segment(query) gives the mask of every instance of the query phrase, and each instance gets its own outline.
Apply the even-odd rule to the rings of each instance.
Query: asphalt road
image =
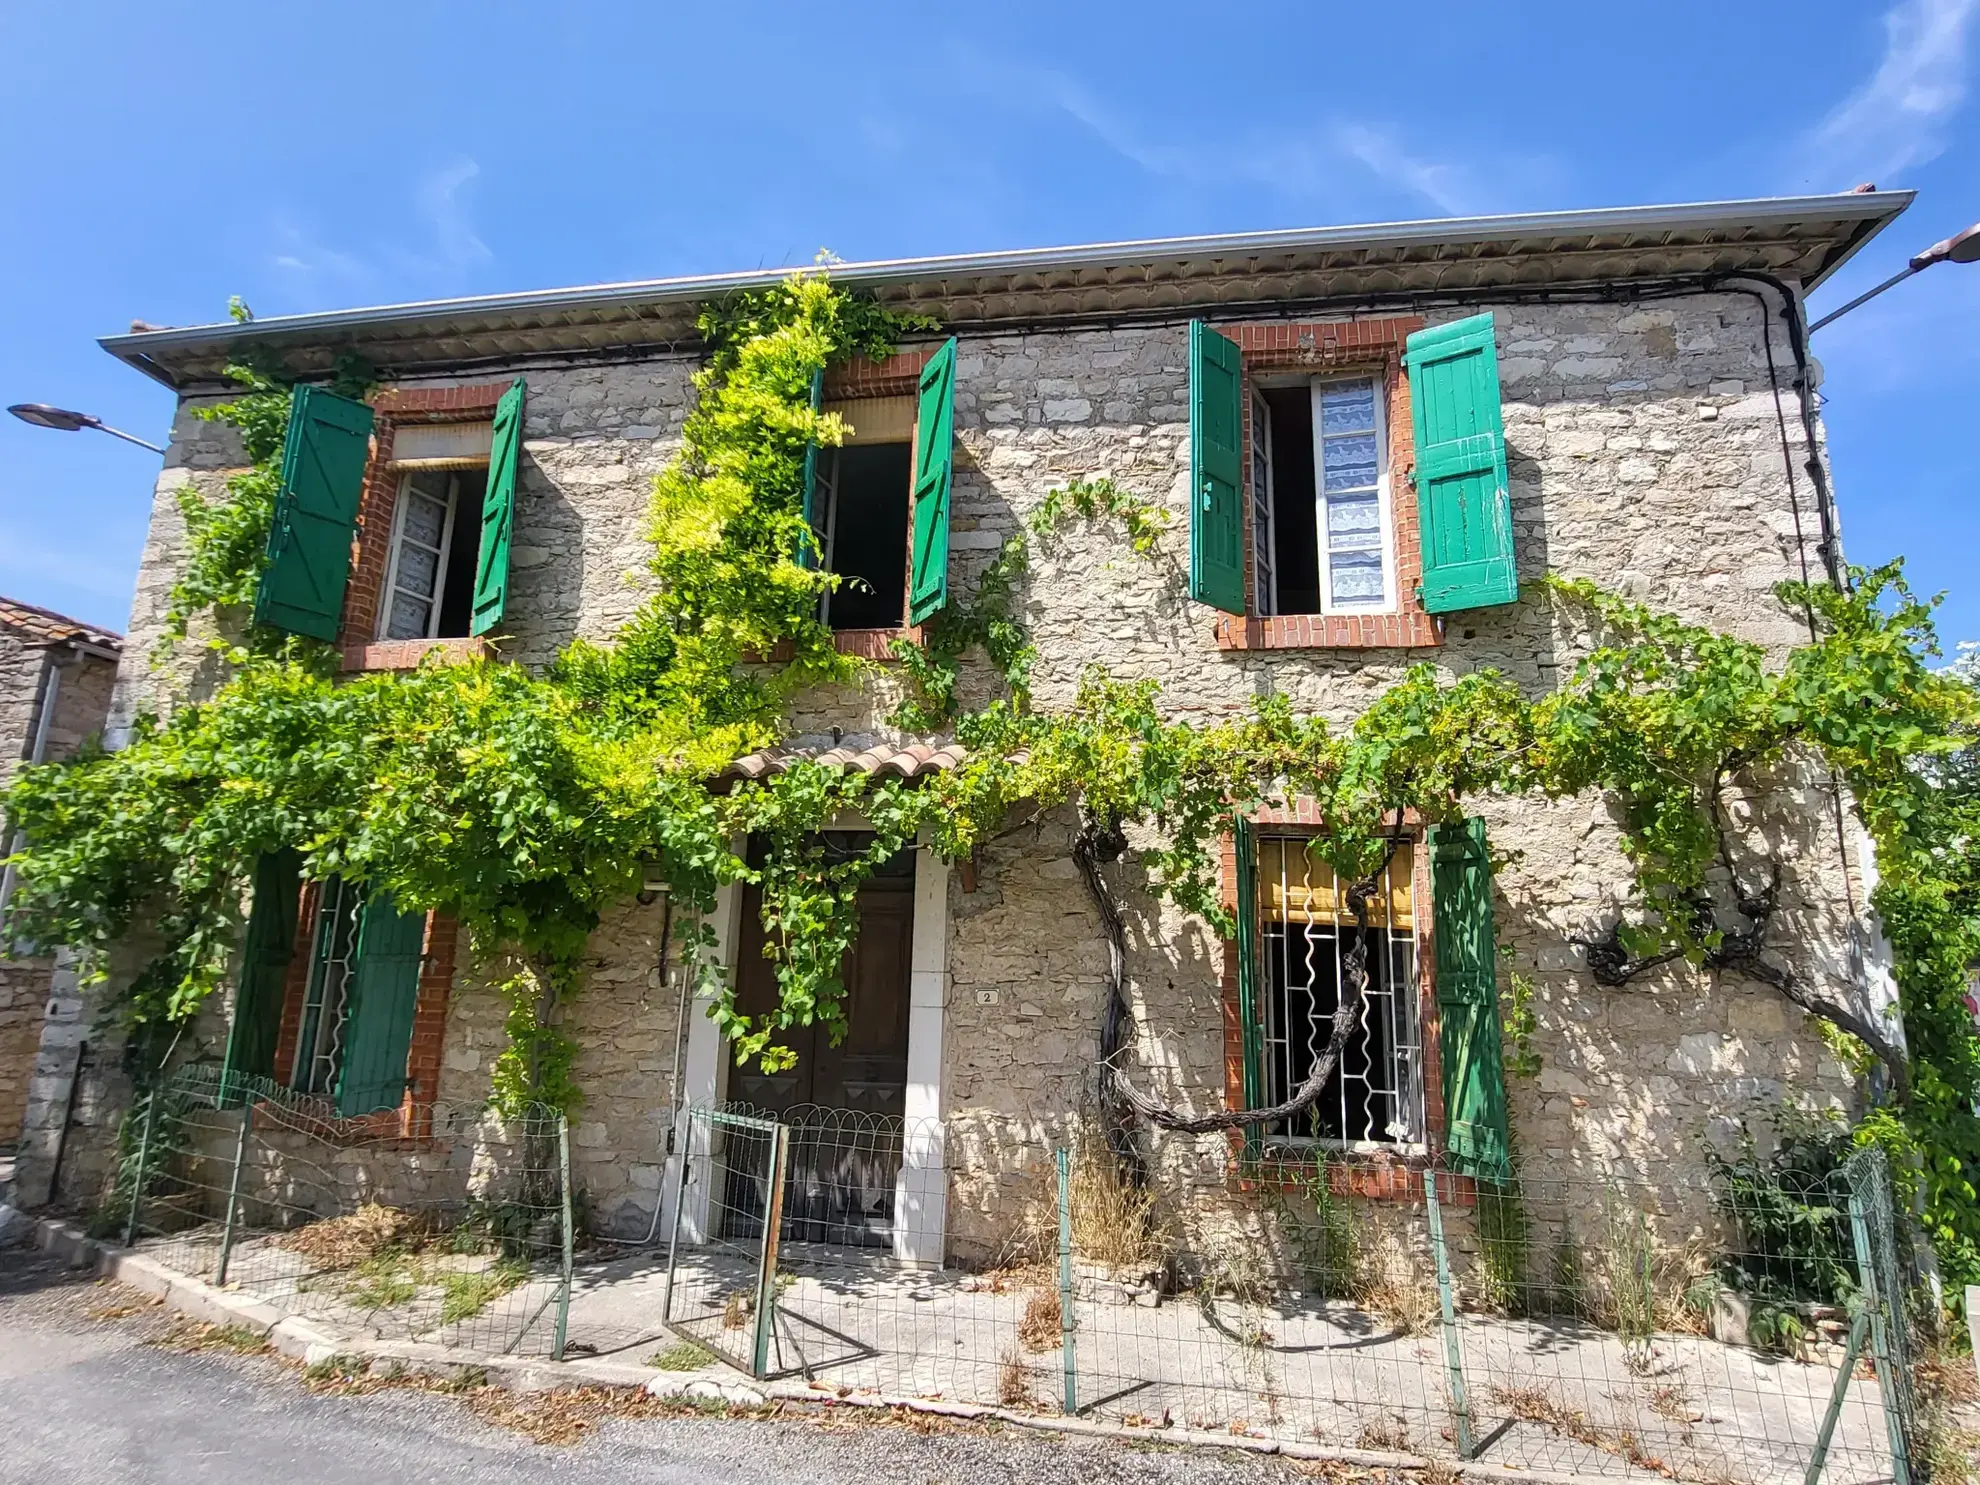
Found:
[[[130,1290],[69,1272],[41,1254],[0,1247],[0,1481],[39,1485],[214,1481],[285,1485],[382,1485],[396,1481],[474,1482],[478,1485],[648,1481],[677,1485],[824,1485],[845,1482],[928,1485],[1284,1485],[1303,1473],[1283,1460],[1138,1448],[1003,1429],[995,1433],[847,1421],[846,1412],[776,1420],[681,1417],[606,1420],[574,1444],[544,1444],[481,1420],[460,1398],[400,1389],[338,1396],[309,1390],[292,1370],[265,1358],[161,1344],[174,1320]]]

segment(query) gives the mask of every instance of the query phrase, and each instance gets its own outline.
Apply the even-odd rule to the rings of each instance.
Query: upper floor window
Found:
[[[824,569],[842,576],[840,586],[823,599],[821,615],[833,629],[895,628],[905,623],[916,410],[913,397],[867,399],[831,405],[844,419],[848,432],[841,447],[818,450],[813,510]]]
[[[400,472],[379,626],[380,639],[454,638],[468,636],[493,429],[491,422],[409,425],[396,430],[393,465]]]
[[[1255,386],[1252,395],[1252,545],[1257,611],[1263,614],[1386,612],[1396,608],[1395,552],[1380,377],[1297,379]]]

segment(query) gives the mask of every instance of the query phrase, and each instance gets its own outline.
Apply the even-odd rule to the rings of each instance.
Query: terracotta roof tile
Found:
[[[31,643],[56,643],[76,638],[107,649],[121,649],[121,635],[37,606],[0,596],[0,626],[23,636]]]
[[[736,760],[719,777],[724,781],[752,781],[775,776],[801,760],[873,775],[913,779],[955,769],[967,759],[967,750],[951,738],[912,739],[897,743],[873,733],[838,736],[800,737],[785,746],[752,753]]]

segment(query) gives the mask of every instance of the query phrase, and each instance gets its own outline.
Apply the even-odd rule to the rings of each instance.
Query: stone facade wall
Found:
[[[1450,616],[1440,647],[1419,650],[1219,648],[1213,611],[1187,600],[1188,420],[1187,328],[963,336],[957,371],[951,588],[961,590],[1054,484],[1102,474],[1168,508],[1175,521],[1154,558],[1137,558],[1107,523],[1074,527],[1036,552],[1020,610],[1040,651],[1032,683],[1039,708],[1064,706],[1090,666],[1160,682],[1169,712],[1203,721],[1236,714],[1269,693],[1344,723],[1413,663],[1428,660],[1446,679],[1491,666],[1534,694],[1557,684],[1592,641],[1578,617],[1538,599]],[[1520,577],[1575,575],[1784,651],[1800,625],[1770,597],[1773,583],[1814,570],[1817,521],[1805,481],[1793,509],[1766,376],[1762,312],[1743,296],[1697,296],[1653,305],[1500,306],[1497,328]],[[1620,991],[1597,987],[1567,935],[1604,924],[1627,893],[1628,872],[1608,805],[1591,798],[1485,805],[1494,847],[1517,853],[1496,882],[1499,941],[1535,983],[1540,1076],[1512,1087],[1514,1136],[1526,1158],[1553,1171],[1653,1182],[1675,1196],[1679,1221],[1708,1221],[1699,1150],[1781,1101],[1847,1106],[1852,1085],[1803,1016],[1764,986],[1673,967]],[[1049,1137],[1074,1125],[1089,1095],[1106,949],[1067,853],[1072,821],[1062,812],[999,839],[985,849],[972,892],[952,873],[943,1098],[950,1136],[952,1246],[984,1256],[1006,1241]],[[539,664],[575,635],[606,639],[642,596],[640,527],[651,477],[675,451],[693,363],[672,358],[636,366],[531,371],[505,656]],[[628,907],[598,931],[589,986],[570,1011],[587,1099],[574,1128],[578,1169],[603,1226],[621,1231],[646,1220],[665,1155],[664,1113],[673,1075],[677,1004],[653,979],[657,910]],[[1130,863],[1115,869],[1130,915],[1130,972],[1141,1083],[1184,1107],[1216,1107],[1224,1096],[1223,944],[1148,895]],[[1828,781],[1789,777],[1763,824],[1786,876],[1776,941],[1797,969],[1856,984],[1863,863],[1840,855]],[[185,480],[216,487],[231,459],[225,430],[179,418],[132,620],[131,654],[144,654],[182,543],[170,491]],[[481,966],[465,971],[450,1005],[442,1100],[462,1107],[484,1094],[505,1008]],[[879,728],[898,691],[898,675],[884,666],[858,687],[801,699],[792,728]],[[1165,1180],[1206,1197],[1225,1187],[1226,1143],[1161,1137],[1154,1147]],[[147,683],[128,665],[119,708],[141,705]],[[965,674],[965,699],[991,688],[980,664]]]
[[[59,674],[43,743],[45,760],[70,758],[88,740],[103,731],[116,666],[109,661],[0,621],[0,790],[4,790],[19,767],[32,753],[41,723],[51,665]],[[22,1129],[53,983],[54,961],[49,955],[8,956],[6,943],[0,941],[0,1146],[11,1146]],[[7,854],[12,829],[0,821],[0,856]]]

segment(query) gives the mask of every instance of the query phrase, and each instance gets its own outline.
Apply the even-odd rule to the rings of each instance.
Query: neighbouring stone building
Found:
[[[0,788],[4,788],[22,763],[68,758],[103,731],[122,645],[120,635],[17,600],[0,597]],[[32,945],[12,942],[4,933],[5,909],[14,878],[9,868],[0,877],[0,1145],[12,1145],[22,1126],[57,969],[55,958]],[[12,850],[13,830],[0,819],[0,858]],[[48,1049],[52,1057],[64,1051],[59,1034]],[[74,1043],[66,1045],[72,1068]]]
[[[1546,572],[1581,577],[1784,651],[1798,631],[1769,588],[1838,561],[1799,301],[1908,204],[1885,193],[1257,234],[834,267],[835,280],[942,326],[886,363],[835,371],[823,389],[855,431],[821,471],[819,516],[834,568],[869,580],[829,615],[845,649],[877,660],[862,687],[802,699],[786,747],[731,770],[755,777],[798,755],[912,776],[953,762],[948,742],[888,730],[901,682],[886,643],[975,576],[1052,486],[1104,475],[1174,515],[1158,553],[1138,558],[1106,522],[1074,526],[1035,557],[1020,602],[1036,646],[1035,705],[1062,707],[1090,666],[1158,681],[1171,714],[1210,720],[1274,694],[1344,723],[1415,662],[1453,676],[1493,666],[1532,692],[1552,686],[1590,642],[1570,614],[1514,586]],[[112,726],[168,700],[146,662],[185,548],[175,494],[189,483],[214,498],[243,457],[227,428],[194,415],[225,396],[221,367],[249,344],[308,378],[353,351],[381,370],[368,413],[313,394],[298,411],[322,451],[323,488],[296,494],[336,518],[328,546],[277,555],[268,618],[342,644],[346,669],[408,667],[433,648],[539,666],[575,636],[608,641],[644,593],[643,513],[690,405],[696,305],[762,273],[321,314],[111,337],[106,347],[181,395],[140,576]],[[806,1044],[788,1076],[738,1069],[659,962],[665,902],[624,902],[596,932],[586,988],[568,1011],[586,1100],[572,1130],[577,1177],[600,1228],[635,1237],[665,1217],[689,1104],[825,1105],[904,1122],[901,1141],[857,1215],[912,1260],[980,1259],[1000,1242],[1044,1136],[1075,1121],[1091,1099],[1108,947],[1068,851],[1074,820],[1059,812],[999,838],[968,864],[916,852],[866,890],[846,1045]],[[1541,1072],[1509,1086],[1510,1134],[1527,1160],[1563,1170],[1626,1169],[1702,1200],[1702,1149],[1782,1102],[1851,1107],[1857,1090],[1805,1018],[1766,986],[1675,966],[1619,991],[1598,985],[1571,939],[1613,919],[1630,879],[1605,802],[1488,806],[1490,844],[1512,854],[1489,898],[1504,969],[1532,977]],[[239,1006],[213,1006],[201,1055],[219,1059],[231,1028],[243,1069],[327,1097],[370,1077],[354,1113],[385,1109],[443,1165],[470,1163],[505,1013],[443,914],[378,930],[398,966],[388,1028],[364,1027],[364,1074],[336,1062],[351,997],[319,965],[350,953],[362,906],[337,883],[301,883],[274,870],[263,884],[284,911],[248,949]],[[1133,855],[1116,871],[1128,912],[1135,1065],[1141,1084],[1193,1110],[1278,1099],[1305,1074],[1312,1028],[1332,1013],[1344,938],[1336,885],[1296,845],[1313,828],[1294,811],[1231,845],[1225,891],[1253,891],[1257,962],[1137,889]],[[1332,1150],[1343,1187],[1377,1202],[1447,1143],[1451,998],[1440,999],[1432,853],[1419,838],[1391,870],[1366,1023],[1311,1124],[1271,1137]],[[1889,1001],[1865,904],[1873,868],[1827,779],[1799,779],[1769,844],[1786,869],[1776,951],[1835,992],[1880,1011]],[[750,894],[725,891],[714,927],[747,999],[764,991]],[[1232,1146],[1219,1136],[1155,1142],[1163,1169],[1208,1191],[1226,1181]],[[913,503],[945,499],[946,550],[931,550]],[[91,1100],[99,1148],[116,1099]]]

